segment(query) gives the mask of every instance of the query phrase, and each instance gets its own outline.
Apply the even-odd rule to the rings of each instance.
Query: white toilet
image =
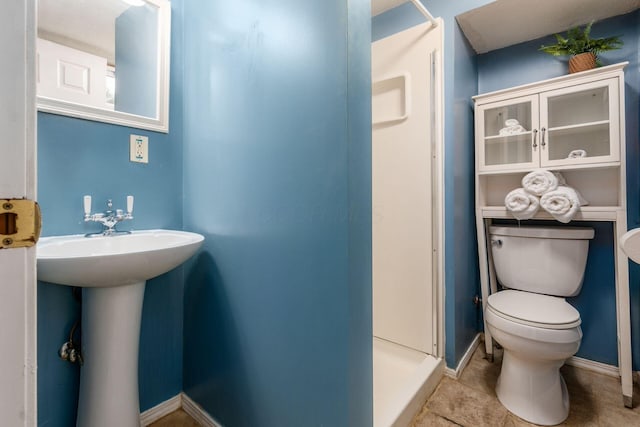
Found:
[[[565,383],[559,371],[564,362],[578,351],[582,337],[580,313],[563,298],[578,295],[582,286],[588,251],[588,240],[593,238],[594,230],[590,228],[494,226],[490,228],[490,242],[496,275],[504,290],[489,296],[485,312],[486,325],[492,336],[504,349],[502,368],[496,388],[497,397],[507,409],[524,420],[541,425],[553,425],[561,423],[567,418],[569,410],[569,398]]]

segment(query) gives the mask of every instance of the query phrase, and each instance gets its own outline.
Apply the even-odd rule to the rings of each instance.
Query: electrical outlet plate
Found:
[[[148,138],[149,137],[145,136],[130,134],[130,162],[148,163]]]

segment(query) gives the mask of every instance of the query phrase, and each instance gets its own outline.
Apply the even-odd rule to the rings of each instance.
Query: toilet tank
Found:
[[[508,288],[543,294],[567,297],[576,295],[581,291],[588,252],[588,241],[594,237],[593,228],[493,226],[489,229],[491,250],[497,278],[501,285]]]

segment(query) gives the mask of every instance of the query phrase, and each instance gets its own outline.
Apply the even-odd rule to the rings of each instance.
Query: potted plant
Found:
[[[593,21],[582,28],[579,26],[568,30],[564,37],[559,34],[554,35],[558,43],[551,45],[544,45],[539,49],[554,56],[571,56],[569,62],[569,74],[594,68],[601,65],[597,55],[601,52],[618,49],[624,44],[618,36],[603,38],[591,38],[590,34]]]

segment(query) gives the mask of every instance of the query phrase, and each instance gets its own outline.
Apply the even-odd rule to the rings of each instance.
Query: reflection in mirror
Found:
[[[166,0],[38,0],[37,78],[38,107],[42,111],[154,130],[168,131],[167,115],[168,111],[169,5]]]

